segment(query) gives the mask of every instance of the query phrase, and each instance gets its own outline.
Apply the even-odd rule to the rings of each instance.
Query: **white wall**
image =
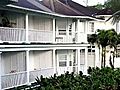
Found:
[[[2,60],[2,74],[6,74],[16,72],[25,71],[26,67],[25,63],[26,65],[25,57],[26,59],[25,54],[25,52],[4,52],[0,55],[3,55],[1,56]]]
[[[45,31],[43,30],[48,31],[52,31],[52,19],[48,18],[46,18],[38,16],[33,16],[29,15],[29,30],[40,30]]]
[[[30,51],[30,70],[33,70],[38,69],[36,70],[43,68],[48,68],[53,66],[52,55],[52,51]]]
[[[108,20],[110,21],[105,22],[107,21],[94,21],[95,23],[95,30],[100,29],[106,29],[104,30],[112,29],[116,29],[116,24],[114,25],[112,24],[112,20]],[[111,16],[105,16],[105,20],[106,20]]]

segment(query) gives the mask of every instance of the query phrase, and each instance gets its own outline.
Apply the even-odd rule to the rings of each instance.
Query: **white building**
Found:
[[[42,75],[45,77],[48,77],[56,73],[58,75],[65,73],[66,71],[78,73],[80,71],[81,71],[85,74],[87,74],[87,69],[90,65],[92,67],[99,66],[100,66],[99,56],[98,49],[94,46],[90,46],[87,41],[87,35],[90,34],[94,33],[96,29],[101,29],[104,25],[106,29],[106,25],[103,20],[100,20],[95,18],[91,16],[92,12],[88,11],[87,8],[84,7],[75,3],[70,0],[67,1],[69,2],[64,2],[64,0],[44,0],[40,2],[41,1],[22,0],[18,0],[18,2],[17,3],[9,4],[6,6],[0,6],[0,20],[1,24],[0,31],[0,83],[0,89],[12,88],[13,87],[31,83],[32,82],[34,82],[36,77]],[[7,20],[6,22],[7,24],[2,23],[3,18]],[[76,6],[78,7],[72,7],[72,5]],[[106,24],[108,25],[108,27],[112,25]]]

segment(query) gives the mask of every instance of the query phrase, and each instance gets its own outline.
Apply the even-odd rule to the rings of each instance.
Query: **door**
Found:
[[[73,55],[70,50],[60,50],[62,51],[58,51],[57,54],[57,69],[58,75],[64,74],[65,72],[69,71],[69,73],[73,72]]]

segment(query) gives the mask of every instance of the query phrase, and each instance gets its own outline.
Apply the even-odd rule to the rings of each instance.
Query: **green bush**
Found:
[[[81,71],[80,74],[76,75],[73,73],[69,74],[68,72],[63,75],[59,76],[54,75],[53,77],[49,78],[44,78],[41,76],[40,80],[38,77],[36,80],[39,85],[40,85],[39,89],[42,90],[120,90],[119,88],[120,82],[120,69],[114,69],[107,67],[105,68],[100,69],[98,68],[89,68],[89,75],[86,76],[86,75],[81,74]]]
[[[54,75],[49,78],[43,78],[43,77],[42,75],[39,79],[37,76],[36,81],[36,83],[35,84],[39,87],[31,87],[33,88],[28,90],[120,90],[120,69],[114,69],[107,67],[105,68],[101,68],[103,69],[97,68],[89,68],[88,71],[89,74],[87,75],[83,75],[82,72],[79,72],[79,74],[75,74],[73,73],[69,74],[69,72],[66,72],[66,73],[59,76]]]

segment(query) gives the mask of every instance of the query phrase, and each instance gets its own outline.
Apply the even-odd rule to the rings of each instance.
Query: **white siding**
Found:
[[[53,64],[52,59],[52,51],[31,51],[30,54],[30,69],[33,70],[39,70],[39,69],[52,67],[52,62]]]
[[[48,18],[43,18],[36,16],[29,16],[29,29],[32,30],[40,30],[44,31],[42,30],[48,31],[52,31],[52,19]]]
[[[25,69],[26,64],[25,66],[26,63],[25,58],[25,53],[23,52],[4,52],[0,55],[2,55],[2,74],[15,73],[16,72],[25,71],[26,67]]]

